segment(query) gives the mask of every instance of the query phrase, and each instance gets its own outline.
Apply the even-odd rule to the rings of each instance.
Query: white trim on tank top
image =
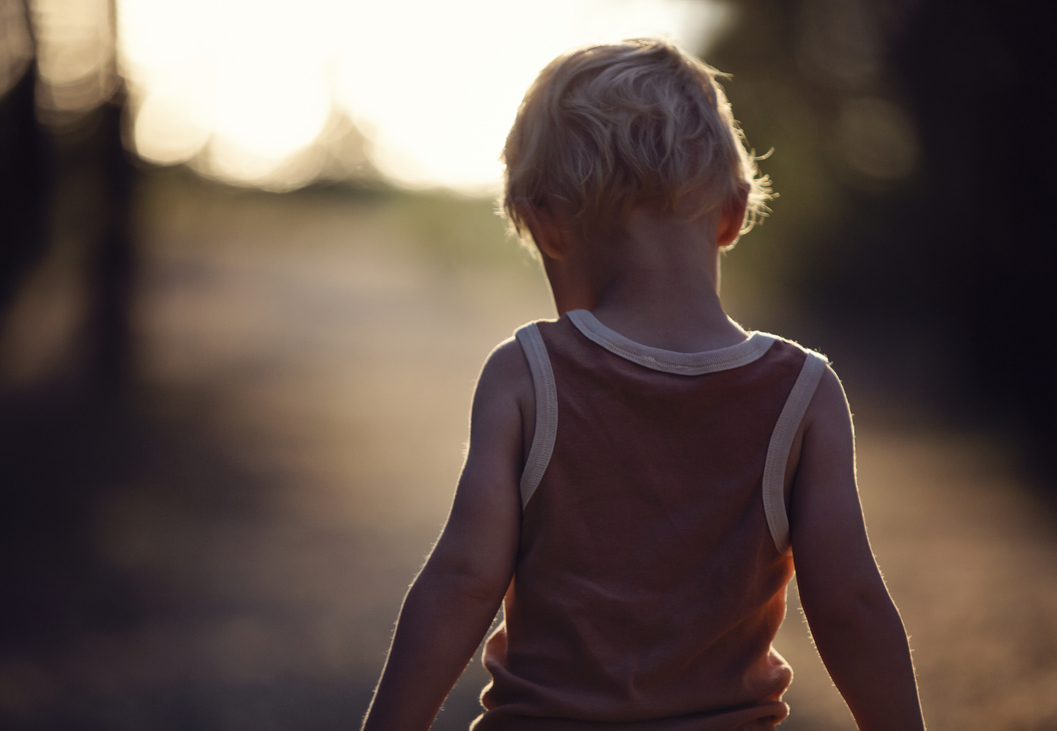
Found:
[[[520,482],[522,508],[526,506],[539,484],[551,458],[556,438],[558,414],[556,388],[550,360],[543,340],[535,323],[529,323],[517,330],[515,335],[526,356],[534,385],[535,401],[535,430]]]
[[[763,494],[764,508],[770,534],[778,554],[783,554],[790,550],[788,516],[785,495],[785,472],[793,441],[828,363],[825,357],[807,349],[805,361],[778,418],[768,447],[763,476]]]
[[[635,342],[604,325],[590,311],[581,309],[567,312],[570,320],[584,336],[613,353],[644,367],[673,374],[693,376],[735,368],[751,363],[764,355],[776,339],[773,335],[757,332],[751,333],[747,339],[734,345],[712,350],[690,353],[677,352],[648,346]]]
[[[694,353],[683,353],[645,346],[623,336],[604,325],[587,310],[575,310],[568,313],[570,320],[584,336],[613,353],[647,368],[682,375],[698,375],[730,369],[746,365],[762,357],[776,340],[775,336],[755,331],[742,343],[719,349]],[[789,551],[789,528],[784,486],[785,470],[793,440],[828,362],[824,357],[807,349],[807,356],[774,428],[765,460],[762,488],[765,515],[772,540],[779,554]],[[535,433],[519,486],[524,509],[538,487],[550,460],[556,440],[558,412],[556,386],[546,346],[535,323],[528,323],[514,334],[525,352],[533,380],[536,406]]]

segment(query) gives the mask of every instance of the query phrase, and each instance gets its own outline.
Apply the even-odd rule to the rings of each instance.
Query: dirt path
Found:
[[[378,216],[362,214],[291,247],[289,230],[258,223],[250,237],[158,237],[148,248],[141,280],[138,325],[142,382],[130,412],[113,417],[99,437],[97,419],[68,427],[93,492],[77,517],[94,576],[105,576],[125,610],[97,616],[86,609],[67,622],[62,641],[28,643],[0,659],[0,718],[8,728],[245,729],[351,728],[362,713],[379,670],[398,603],[442,522],[460,464],[473,379],[489,349],[527,319],[550,315],[546,291],[531,270],[500,263],[437,263],[381,225]],[[1057,729],[1057,532],[1016,478],[999,447],[971,436],[882,431],[863,415],[859,420],[860,484],[872,541],[912,637],[927,716],[933,729]],[[790,614],[777,644],[796,669],[788,729],[834,730],[855,728],[811,648],[792,592]],[[473,663],[435,726],[439,729],[466,728],[485,674]],[[42,433],[51,427],[46,414],[31,421]]]

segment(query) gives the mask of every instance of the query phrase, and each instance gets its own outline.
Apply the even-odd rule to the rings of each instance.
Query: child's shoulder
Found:
[[[518,336],[512,336],[498,344],[488,355],[476,383],[474,398],[474,412],[478,411],[488,403],[503,402],[515,407],[521,414],[524,423],[526,414],[529,418],[527,423],[531,423],[534,407],[535,397],[533,377],[523,344],[518,343]]]
[[[777,348],[792,354],[799,353],[805,354],[809,357],[814,357],[823,361],[828,365],[830,361],[828,357],[819,351],[801,344],[796,340],[773,333],[762,331],[749,331],[750,335],[754,335],[770,339]]]
[[[518,336],[511,336],[494,347],[487,357],[478,380],[478,390],[484,389],[489,390],[495,389],[507,392],[516,391],[527,384],[531,388],[532,379],[524,348],[518,341]]]
[[[816,385],[811,391],[813,397],[808,405],[805,424],[809,423],[816,412],[820,409],[828,411],[847,409],[846,400],[841,382],[833,368],[831,360],[822,352],[802,345],[795,340],[771,333],[759,333],[774,340],[770,349],[780,351],[788,357],[799,360],[803,357],[802,378],[811,378]]]
[[[798,453],[801,442],[808,433],[813,433],[814,439],[808,440],[814,443],[830,443],[835,434],[851,433],[850,409],[845,391],[830,359],[819,351],[806,347],[795,340],[768,333],[768,337],[773,338],[771,351],[797,364],[798,375],[787,403],[787,411],[796,412],[799,424],[794,442],[797,447],[794,451]]]

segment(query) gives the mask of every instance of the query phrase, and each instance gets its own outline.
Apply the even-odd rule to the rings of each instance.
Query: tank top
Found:
[[[649,729],[709,731],[772,727],[789,713],[781,698],[793,678],[790,667],[771,645],[785,614],[786,586],[793,572],[784,494],[784,474],[790,446],[826,363],[822,356],[771,335],[756,332],[735,346],[698,353],[680,353],[639,345],[608,328],[586,310],[576,310],[555,321],[532,323],[516,332],[532,371],[536,403],[536,427],[521,480],[522,524],[514,578],[504,600],[504,621],[487,642],[483,662],[493,678],[482,694],[483,714],[473,723],[475,731],[535,729]]]

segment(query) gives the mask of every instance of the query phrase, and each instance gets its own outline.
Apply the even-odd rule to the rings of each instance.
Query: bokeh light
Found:
[[[30,4],[36,31],[37,62],[42,85],[42,92],[39,102],[47,110],[76,113],[92,109],[111,96],[116,81],[113,64],[113,30],[109,0],[36,0]]]
[[[18,80],[23,74],[32,54],[32,47],[23,5],[9,0],[4,0],[0,5],[0,95],[6,93]]]
[[[887,182],[903,179],[913,172],[917,163],[918,147],[914,125],[905,112],[895,103],[879,98],[864,97],[851,100],[845,104],[840,114],[838,135],[841,147],[848,165],[857,173],[870,179]]]
[[[386,3],[316,0],[296,4],[235,0],[172,2],[124,0],[119,3],[120,57],[137,109],[134,138],[138,154],[157,164],[189,162],[206,174],[230,182],[285,189],[309,182],[323,170],[325,156],[309,149],[327,144],[326,129],[343,119],[367,138],[366,155],[372,168],[400,185],[417,188],[441,186],[473,193],[492,192],[500,180],[499,152],[522,95],[537,72],[555,55],[575,45],[647,35],[666,36],[693,51],[701,51],[729,22],[732,10],[725,3],[688,0],[567,0],[511,1],[461,0],[441,4],[420,0]]]

